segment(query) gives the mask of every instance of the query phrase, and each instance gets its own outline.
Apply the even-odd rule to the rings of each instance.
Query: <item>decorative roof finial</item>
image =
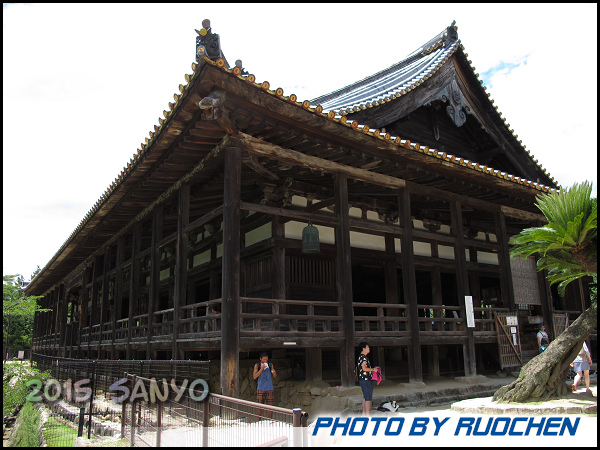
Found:
[[[444,32],[443,41],[445,46],[449,45],[449,44],[458,40],[458,35],[457,31],[456,22],[454,19],[452,23],[449,27],[447,27],[445,34]]]
[[[203,27],[199,30],[195,30],[198,35],[196,39],[196,62],[200,62],[201,58],[205,56],[214,61],[220,58],[225,59],[221,50],[219,34],[212,33],[210,25],[210,20],[205,19],[201,22]]]

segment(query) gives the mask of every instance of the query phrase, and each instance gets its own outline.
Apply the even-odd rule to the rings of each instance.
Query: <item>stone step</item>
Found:
[[[403,394],[395,394],[383,396],[373,396],[372,410],[376,411],[378,406],[385,402],[394,400],[400,407],[399,412],[403,409],[419,407],[428,407],[448,404],[463,400],[480,397],[488,397],[493,395],[495,391],[504,384],[498,384],[496,385],[475,385],[458,388],[449,388],[433,391],[414,391]],[[354,396],[349,399],[349,407],[341,414],[356,414],[362,412],[362,404],[363,398]]]

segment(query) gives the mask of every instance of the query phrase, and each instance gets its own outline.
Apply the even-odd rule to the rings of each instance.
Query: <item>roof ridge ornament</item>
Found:
[[[226,61],[226,66],[229,67],[221,49],[220,42],[220,38],[218,34],[212,32],[209,19],[204,19],[202,22],[202,28],[199,30],[195,30],[198,35],[196,39],[196,62],[200,63],[201,59],[205,56],[214,61],[215,61],[221,58]]]
[[[457,23],[454,19],[452,23],[449,27],[447,27],[442,38],[443,43],[445,47],[458,40],[458,34],[457,30],[458,28],[455,24]]]

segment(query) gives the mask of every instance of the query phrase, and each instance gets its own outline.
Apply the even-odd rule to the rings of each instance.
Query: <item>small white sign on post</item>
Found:
[[[467,327],[470,328],[474,328],[475,326],[473,303],[472,296],[465,296],[465,306],[467,323]]]

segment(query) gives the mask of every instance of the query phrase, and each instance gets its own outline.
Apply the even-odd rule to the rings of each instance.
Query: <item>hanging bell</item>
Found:
[[[319,233],[317,228],[309,221],[308,225],[303,229],[302,236],[302,253],[320,253]]]

